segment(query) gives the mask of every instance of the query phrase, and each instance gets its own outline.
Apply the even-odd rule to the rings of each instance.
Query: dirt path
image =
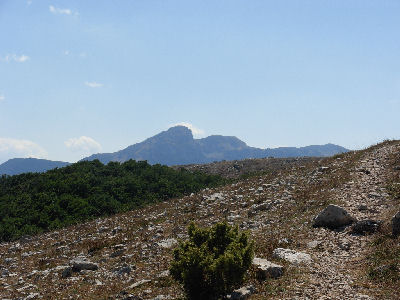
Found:
[[[310,267],[309,274],[309,281],[297,287],[297,299],[374,299],[368,289],[357,284],[359,278],[355,278],[357,273],[352,271],[359,267],[360,260],[367,252],[371,236],[353,235],[349,233],[350,227],[341,232],[337,232],[322,228],[316,228],[311,231],[309,236],[311,240],[315,241],[308,251],[313,257],[313,263]],[[359,165],[351,175],[352,180],[334,193],[334,199],[353,216],[360,220],[370,219],[375,220],[383,220],[385,213],[389,208],[388,194],[385,189],[385,184],[387,177],[388,161],[391,153],[399,150],[399,145],[389,145],[367,153],[361,160]]]

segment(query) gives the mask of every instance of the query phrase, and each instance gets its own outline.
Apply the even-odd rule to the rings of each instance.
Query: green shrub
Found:
[[[63,168],[50,170],[44,173],[28,173],[12,176],[0,176],[0,242],[12,240],[27,234],[34,234],[89,220],[101,216],[105,216],[138,208],[149,204],[198,191],[206,187],[213,187],[226,183],[222,177],[183,170],[175,170],[166,166],[157,165],[151,165],[144,161],[138,161],[130,160],[123,163],[113,162],[103,165],[99,160],[93,161],[82,161]]]
[[[199,228],[193,223],[188,227],[189,240],[181,243],[178,248],[174,250],[174,259],[171,264],[170,270],[172,277],[183,285],[186,294],[189,299],[218,299],[233,291],[243,283],[245,273],[251,265],[254,253],[254,246],[246,233],[239,232],[238,227],[234,227],[230,226],[226,223],[219,223],[210,228]]]

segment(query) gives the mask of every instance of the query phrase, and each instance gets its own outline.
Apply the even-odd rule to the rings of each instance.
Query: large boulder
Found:
[[[392,232],[394,236],[400,235],[400,211],[398,211],[394,216],[392,219]]]
[[[272,278],[277,278],[282,276],[284,271],[284,267],[273,263],[269,261],[266,259],[258,258],[254,258],[253,260],[253,264],[257,269],[258,275],[261,279]]]
[[[282,248],[278,248],[273,251],[273,256],[276,258],[284,260],[289,262],[295,265],[304,264],[310,263],[312,260],[311,256],[309,254],[301,252],[297,252],[293,250],[289,249]]]
[[[313,227],[324,227],[332,229],[340,228],[340,227],[348,225],[357,220],[351,216],[350,216],[346,210],[338,206],[330,204],[315,217],[313,221]]]

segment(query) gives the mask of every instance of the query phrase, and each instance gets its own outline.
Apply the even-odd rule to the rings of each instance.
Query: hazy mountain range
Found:
[[[14,175],[23,173],[32,172],[44,172],[51,169],[64,167],[71,163],[59,161],[53,161],[44,159],[28,158],[15,158],[11,159],[0,165],[0,174]]]
[[[175,126],[143,141],[116,152],[112,153],[104,153],[94,154],[81,160],[92,160],[97,159],[105,164],[111,161],[115,161],[122,162],[130,159],[141,160],[146,160],[151,164],[159,163],[169,165],[197,164],[225,160],[238,160],[248,158],[279,157],[290,157],[317,156],[321,157],[330,156],[350,150],[335,144],[317,145],[295,148],[297,147],[284,147],[263,149],[251,147],[236,137],[230,136],[213,135],[202,139],[194,139],[191,130],[184,126]],[[42,172],[57,167],[64,167],[70,163],[64,162],[59,162],[32,158],[28,159],[14,158],[0,165],[0,174],[5,174],[12,175],[27,172]]]

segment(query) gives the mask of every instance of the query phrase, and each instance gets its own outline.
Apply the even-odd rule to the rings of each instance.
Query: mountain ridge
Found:
[[[144,140],[144,141],[131,145],[121,150],[111,153],[96,153],[80,160],[93,160],[97,159],[104,164],[113,161],[124,162],[130,159],[147,161],[151,164],[159,164],[171,166],[176,165],[202,164],[216,161],[271,157],[279,158],[292,157],[325,157],[349,151],[349,150],[343,147],[329,143],[324,145],[313,145],[302,147],[290,147],[268,148],[264,149],[248,146],[245,142],[234,136],[213,135],[203,138],[195,139],[190,129],[184,126],[176,126],[170,128]],[[0,165],[0,174],[15,175],[28,172],[43,172],[55,168],[63,167],[71,163],[66,162],[41,159],[27,158],[14,158]]]
[[[269,148],[263,149],[249,146],[238,138],[233,136],[212,135],[204,138],[194,139],[191,130],[184,126],[175,126],[143,141],[127,147],[124,149],[111,153],[102,153],[94,154],[81,160],[91,160],[98,159],[105,164],[111,161],[116,161],[123,162],[129,159],[142,160],[146,160],[152,164],[157,163],[169,165],[175,165],[207,163],[220,160],[237,160],[251,158],[276,157],[282,158],[287,157],[316,156],[326,157],[349,151],[349,150],[343,147],[329,143],[324,145],[313,145],[302,147],[289,147]]]
[[[17,175],[22,173],[35,172],[44,172],[51,169],[64,167],[71,164],[69,162],[46,160],[47,159],[29,158],[13,158],[0,165],[0,175],[4,174],[9,175]]]

